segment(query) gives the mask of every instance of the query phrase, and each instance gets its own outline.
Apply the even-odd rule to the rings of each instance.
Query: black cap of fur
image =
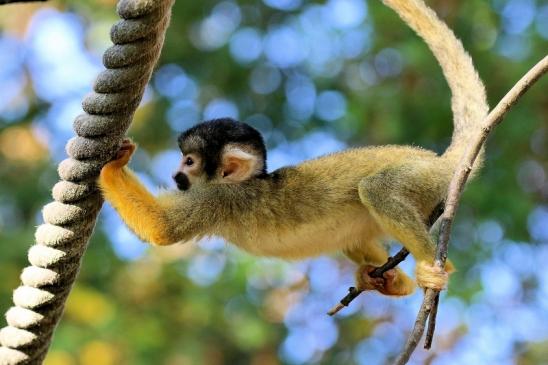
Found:
[[[230,144],[238,144],[249,147],[263,159],[264,167],[261,175],[266,174],[266,150],[262,136],[257,130],[247,124],[228,118],[223,118],[203,122],[196,125],[182,133],[177,140],[182,153],[199,153],[203,158],[205,163],[204,170],[209,177],[213,177],[220,163],[221,153],[225,145]]]

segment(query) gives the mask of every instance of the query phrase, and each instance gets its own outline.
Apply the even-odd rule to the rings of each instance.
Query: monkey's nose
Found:
[[[172,176],[174,180],[177,184],[181,183],[186,178],[185,174],[179,171]]]
[[[179,171],[173,175],[173,178],[176,183],[179,190],[186,190],[190,187],[190,182],[187,176],[183,173]]]

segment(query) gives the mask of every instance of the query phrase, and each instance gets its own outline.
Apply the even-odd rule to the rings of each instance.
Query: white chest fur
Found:
[[[225,237],[231,242],[243,249],[255,255],[297,259],[320,255],[321,254],[337,252],[346,248],[358,246],[363,242],[378,238],[383,235],[382,231],[363,205],[358,207],[348,207],[344,210],[316,220],[299,224],[293,227],[281,229],[262,229],[258,227],[242,227],[241,231],[231,237]]]

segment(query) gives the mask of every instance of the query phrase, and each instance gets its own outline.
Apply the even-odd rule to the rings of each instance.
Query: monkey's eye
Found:
[[[187,157],[185,160],[185,165],[190,166],[192,166],[194,163],[193,159],[191,157]]]

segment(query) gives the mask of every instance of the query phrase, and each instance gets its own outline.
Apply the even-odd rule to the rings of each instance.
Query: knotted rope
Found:
[[[139,103],[154,66],[160,54],[171,12],[172,0],[121,0],[117,6],[117,12],[122,19],[111,28],[111,38],[114,45],[105,52],[103,60],[106,69],[100,73],[93,87],[94,91],[83,99],[83,113],[74,120],[74,129],[77,135],[67,143],[66,148],[69,157],[58,165],[60,180],[53,188],[52,195],[54,200],[43,208],[44,223],[37,228],[35,235],[36,244],[29,249],[28,258],[31,265],[23,270],[21,277],[22,285],[13,291],[14,306],[5,313],[8,326],[0,330],[0,365],[41,364],[47,353],[54,330],[62,314],[66,300],[79,269],[81,260],[96,222],[97,216],[102,204],[102,199],[95,182],[101,168],[115,153]]]

